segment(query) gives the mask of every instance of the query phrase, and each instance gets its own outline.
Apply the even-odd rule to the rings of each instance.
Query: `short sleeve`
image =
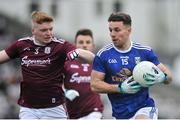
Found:
[[[160,64],[160,62],[155,52],[151,49],[152,50],[148,51],[147,56],[148,60],[152,62],[156,65]]]
[[[66,54],[66,56],[68,52],[69,53],[71,51],[76,49],[75,45],[72,44],[67,41],[66,41],[64,45]]]
[[[95,56],[93,63],[93,70],[94,70],[105,73],[105,66],[102,59],[98,56]]]
[[[5,49],[5,50],[7,54],[11,59],[19,57],[18,48],[18,41],[15,41],[15,42]]]

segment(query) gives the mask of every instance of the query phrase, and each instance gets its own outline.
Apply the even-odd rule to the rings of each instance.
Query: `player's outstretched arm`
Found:
[[[4,51],[6,50],[2,50],[1,52],[0,50],[0,64],[5,62],[9,60],[10,59],[6,52]]]
[[[90,52],[90,51],[78,48],[74,50],[69,52],[67,56],[69,60],[74,60],[78,58],[82,59],[82,60],[87,62],[88,63],[92,63],[94,59],[95,56],[94,53]]]
[[[90,51],[78,48],[79,49],[75,49],[79,52],[79,58],[86,61],[86,62],[91,63],[93,62],[95,56],[94,53],[90,52]]]

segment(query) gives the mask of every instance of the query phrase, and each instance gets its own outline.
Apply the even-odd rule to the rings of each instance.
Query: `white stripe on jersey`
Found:
[[[107,45],[98,51],[97,56],[101,57],[99,56],[105,51],[109,50],[109,49],[113,48],[113,44],[111,43]]]
[[[33,38],[31,37],[26,37],[18,39],[18,41],[27,40],[31,40],[32,42]]]
[[[61,39],[54,37],[53,36],[52,41],[57,42],[63,44],[65,43],[65,40],[63,39]],[[29,40],[34,41],[34,37],[33,36],[31,37],[26,37],[18,39],[18,41],[27,40]]]
[[[152,50],[151,47],[147,46],[137,43],[132,42],[132,47],[138,49],[143,49],[151,51]],[[114,47],[113,43],[111,43],[107,45],[98,51],[97,56],[100,56],[103,52],[108,50]]]
[[[143,44],[135,43],[133,41],[132,47],[138,49],[145,49],[151,51],[151,47],[142,45]]]
[[[61,39],[54,37],[53,36],[52,41],[61,43],[62,44],[66,43],[65,42],[65,40],[60,38]]]

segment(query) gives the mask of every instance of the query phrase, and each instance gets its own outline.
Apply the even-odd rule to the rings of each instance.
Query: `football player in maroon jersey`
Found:
[[[80,58],[89,62],[92,62],[94,55],[92,52],[86,50],[80,49],[76,49],[76,47],[68,42],[62,39],[56,38],[53,34],[53,18],[46,13],[40,11],[36,11],[32,13],[32,35],[33,36],[19,39],[12,44],[4,50],[0,51],[0,64],[11,59],[20,58],[21,62],[22,74],[23,79],[20,84],[21,89],[20,96],[18,103],[20,106],[20,113],[19,115],[20,119],[67,119],[66,111],[64,107],[65,100],[64,99],[64,93],[62,88],[63,80],[60,73],[62,73],[63,67],[65,63],[66,59],[73,60],[77,58]]]
[[[90,85],[92,66],[92,64],[90,64],[85,61],[79,59],[75,61],[67,61],[64,66],[65,70],[64,69],[65,75],[64,85],[65,89],[65,95],[67,99],[66,103],[69,116],[70,119],[77,119],[81,120],[92,119],[100,119],[102,118],[103,106],[99,94],[92,91],[91,90]],[[75,44],[77,48],[81,48],[85,50],[93,51],[94,47],[93,34],[91,30],[89,29],[81,29],[76,33],[75,40]]]

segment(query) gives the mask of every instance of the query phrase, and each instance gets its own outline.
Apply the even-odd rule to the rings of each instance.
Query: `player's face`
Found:
[[[35,37],[35,41],[36,40],[41,44],[45,44],[50,43],[53,35],[53,29],[52,22],[44,22],[46,23],[38,24],[35,23],[32,29],[32,33]]]
[[[117,48],[122,49],[126,49],[128,43],[130,42],[129,37],[129,36],[131,32],[131,27],[123,24],[123,22],[119,21],[114,22],[112,21],[110,22],[109,23],[109,27],[110,35],[112,39],[112,41]]]
[[[93,38],[91,36],[87,35],[78,35],[76,39],[76,43],[75,43],[77,48],[85,49],[86,50],[93,51],[94,47]]]

